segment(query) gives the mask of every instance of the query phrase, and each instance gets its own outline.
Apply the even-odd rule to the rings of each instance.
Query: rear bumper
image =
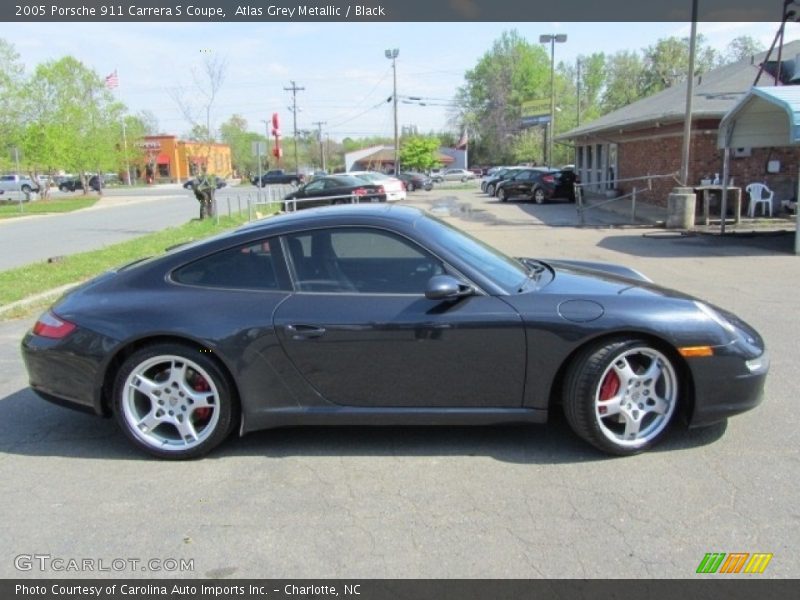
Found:
[[[90,337],[94,343],[90,348],[101,350],[108,338],[99,338],[94,333],[78,329],[63,340],[55,340],[35,335],[30,332],[24,337],[21,346],[22,355],[29,378],[29,385],[35,393],[44,399],[57,404],[97,414],[103,414],[101,403],[101,363],[104,354],[85,353],[85,344]]]

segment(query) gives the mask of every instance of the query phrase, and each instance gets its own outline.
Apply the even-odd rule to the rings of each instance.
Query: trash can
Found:
[[[666,227],[669,229],[681,229],[688,230],[693,229],[695,222],[696,197],[694,189],[689,187],[675,187],[668,197]]]

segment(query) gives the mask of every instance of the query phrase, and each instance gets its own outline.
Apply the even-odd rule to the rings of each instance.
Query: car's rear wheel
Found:
[[[134,353],[124,362],[115,379],[113,407],[116,420],[131,441],[145,451],[160,458],[177,459],[195,458],[208,452],[224,440],[235,425],[236,406],[233,391],[227,378],[212,358],[204,355],[202,350],[178,344],[159,344],[146,347]]]
[[[407,187],[407,191],[412,192],[416,189],[415,184],[412,182],[408,182]]]
[[[680,387],[676,367],[667,355],[644,340],[632,339],[618,339],[602,342],[583,351],[571,367],[565,380],[563,404],[567,420],[577,435],[604,452],[616,455],[630,455],[644,451],[661,439],[676,412]]]
[[[506,202],[508,198],[507,193],[504,188],[499,188],[497,191],[497,195],[498,199],[502,202]]]
[[[543,204],[545,200],[545,191],[541,188],[537,187],[533,189],[532,198],[536,204]]]

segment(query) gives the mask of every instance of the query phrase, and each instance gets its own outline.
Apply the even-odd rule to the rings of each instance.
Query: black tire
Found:
[[[504,188],[500,187],[497,191],[497,198],[502,202],[506,202],[508,198],[507,194]]]
[[[129,440],[138,448],[156,457],[175,460],[196,458],[206,454],[226,439],[238,422],[239,410],[234,388],[215,360],[204,350],[176,343],[162,343],[145,347],[135,352],[122,364],[114,380],[112,406],[115,419]],[[179,429],[178,419],[185,432],[188,426],[197,439],[188,441]],[[151,418],[156,425],[148,428],[143,422]],[[154,392],[146,393],[141,390],[146,387]],[[177,368],[167,368],[168,363]]]
[[[532,200],[537,204],[544,204],[546,197],[545,193],[543,189],[539,187],[535,187],[532,192]]]
[[[493,184],[488,184],[486,188],[486,193],[490,196],[494,196],[495,194],[496,186]]]
[[[681,387],[677,368],[672,358],[646,341],[633,338],[616,338],[599,342],[586,348],[576,356],[565,377],[563,392],[563,407],[566,418],[574,432],[585,441],[607,454],[623,456],[641,453],[661,441],[677,413]],[[629,373],[633,376],[624,382],[618,373]],[[660,367],[656,376],[652,376],[652,367]],[[620,365],[629,368],[616,371]]]
[[[468,178],[466,177],[462,177],[461,180],[462,184],[463,183],[467,182]]]
[[[32,190],[31,186],[26,184],[25,184],[21,186],[21,191],[26,194],[30,194]]]
[[[64,185],[59,186],[59,188],[60,191],[65,193],[69,191],[68,187]]]
[[[412,192],[415,191],[416,188],[414,183],[412,182],[408,182],[407,186],[407,190],[408,192]]]
[[[433,184],[431,183],[427,183],[429,184],[425,184],[423,189],[426,191],[431,191],[433,188]]]

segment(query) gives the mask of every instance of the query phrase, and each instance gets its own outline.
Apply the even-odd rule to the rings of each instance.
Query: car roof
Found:
[[[290,227],[310,225],[315,221],[320,222],[344,224],[349,220],[356,219],[360,221],[366,217],[387,218],[407,223],[412,223],[424,215],[422,210],[409,206],[381,203],[367,203],[363,204],[328,206],[302,210],[257,220],[239,227],[236,231],[253,231],[261,229],[269,229],[286,226]]]

